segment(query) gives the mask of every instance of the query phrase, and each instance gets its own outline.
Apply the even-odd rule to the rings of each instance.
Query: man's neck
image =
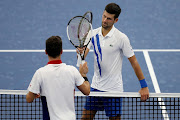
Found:
[[[61,57],[59,56],[55,58],[48,56],[49,61],[57,60],[61,60]]]
[[[112,28],[114,26],[111,27],[107,29],[106,29],[102,27],[102,35],[105,37],[109,32]]]

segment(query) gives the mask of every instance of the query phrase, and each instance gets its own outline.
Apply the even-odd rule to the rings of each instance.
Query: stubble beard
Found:
[[[102,28],[106,29],[110,28],[107,24],[103,24],[102,22],[102,26],[101,24]]]

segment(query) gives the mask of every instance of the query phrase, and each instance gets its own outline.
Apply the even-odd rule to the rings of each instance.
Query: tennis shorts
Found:
[[[110,117],[114,117],[122,114],[122,98],[118,97],[103,97],[91,96],[87,96],[85,106],[84,108],[87,110],[101,111],[105,110],[106,116]],[[94,91],[99,92],[104,92],[93,88],[91,88],[91,91],[96,92]]]

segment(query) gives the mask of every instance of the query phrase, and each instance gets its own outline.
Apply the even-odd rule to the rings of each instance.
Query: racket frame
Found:
[[[86,44],[85,46],[84,44],[85,40],[83,42],[83,47],[82,45],[78,46],[75,45],[70,38],[69,35],[68,29],[69,25],[73,19],[78,18],[76,17],[81,17],[82,19],[80,21],[78,28],[78,35],[79,37],[79,33],[80,27],[84,18],[85,19],[89,22],[90,27],[89,25],[89,27],[88,34],[92,29],[92,25],[90,21],[85,17],[86,13],[89,13],[89,11],[87,12],[82,16],[76,16],[71,19],[68,23],[67,28],[67,36],[72,45],[77,49],[80,48],[86,48],[83,50],[83,54],[80,54],[82,60],[86,59],[84,57],[84,56],[86,49],[91,40],[91,37],[90,39]],[[86,35],[82,38],[84,39],[86,39],[87,35]],[[79,38],[78,36],[79,41],[83,41]]]

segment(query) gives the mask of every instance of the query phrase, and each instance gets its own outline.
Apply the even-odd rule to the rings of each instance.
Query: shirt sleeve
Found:
[[[78,86],[82,85],[84,81],[84,79],[76,68],[74,66],[74,71],[75,81],[75,85]]]
[[[123,40],[122,49],[124,56],[126,56],[128,58],[132,57],[134,54],[134,52],[131,45],[129,40],[127,36],[126,35],[122,38]]]
[[[36,71],[29,85],[28,90],[31,92],[36,94],[40,94],[40,85],[41,77],[39,71]]]

